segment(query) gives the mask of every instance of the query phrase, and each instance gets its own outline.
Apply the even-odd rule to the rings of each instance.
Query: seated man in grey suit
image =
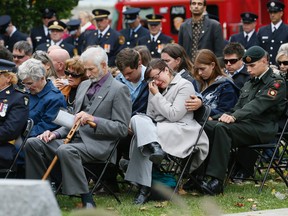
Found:
[[[63,184],[62,191],[64,194],[71,195],[80,194],[82,199],[83,206],[87,208],[96,207],[92,196],[89,192],[88,184],[82,163],[88,163],[97,160],[105,160],[108,156],[115,143],[118,138],[127,136],[128,130],[128,126],[131,115],[131,101],[129,91],[127,87],[116,80],[112,76],[108,71],[108,58],[106,53],[101,47],[87,49],[81,56],[86,73],[89,79],[81,83],[77,90],[75,102],[75,122],[80,118],[81,125],[69,144],[63,145],[63,140],[67,135],[70,129],[65,127],[62,127],[52,132],[46,131],[37,137],[29,139],[25,147],[26,159],[26,177],[29,179],[40,179],[44,173],[55,154],[58,156],[61,167]],[[89,121],[96,123],[96,128],[92,128],[86,123]]]

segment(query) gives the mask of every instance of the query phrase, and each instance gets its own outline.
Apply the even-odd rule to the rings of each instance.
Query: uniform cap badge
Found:
[[[247,56],[246,59],[246,60],[248,63],[251,62],[252,58],[251,60],[251,57]]]

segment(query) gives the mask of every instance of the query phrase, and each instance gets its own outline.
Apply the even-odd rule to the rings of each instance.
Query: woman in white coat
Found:
[[[153,163],[160,164],[165,155],[165,153],[182,158],[187,157],[191,152],[191,147],[195,142],[196,138],[201,127],[193,118],[193,111],[189,112],[185,107],[185,102],[191,94],[196,94],[193,85],[188,81],[172,71],[162,59],[155,59],[150,62],[145,72],[145,78],[148,82],[150,94],[148,101],[147,115],[141,114],[133,116],[131,120],[131,128],[134,133],[131,143],[130,150],[130,160],[126,174],[125,179],[132,182],[136,182],[139,186],[139,192],[134,201],[135,204],[142,204],[147,201],[150,194],[152,178],[152,167]],[[198,143],[199,152],[196,163],[198,166],[205,159],[208,153],[208,138],[204,132]]]

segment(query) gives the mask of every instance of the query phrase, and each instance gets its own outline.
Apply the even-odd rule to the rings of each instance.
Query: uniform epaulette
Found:
[[[15,90],[22,93],[26,93],[25,89],[22,89],[18,87],[16,87]]]

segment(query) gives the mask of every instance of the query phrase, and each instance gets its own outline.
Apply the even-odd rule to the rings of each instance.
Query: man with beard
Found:
[[[178,37],[178,43],[183,46],[188,55],[192,60],[193,63],[198,49],[209,49],[214,52],[217,57],[222,56],[222,52],[224,47],[224,41],[221,28],[220,23],[215,20],[211,19],[207,16],[203,15],[206,10],[206,0],[190,0],[190,9],[192,13],[192,18],[188,19],[181,25]]]

